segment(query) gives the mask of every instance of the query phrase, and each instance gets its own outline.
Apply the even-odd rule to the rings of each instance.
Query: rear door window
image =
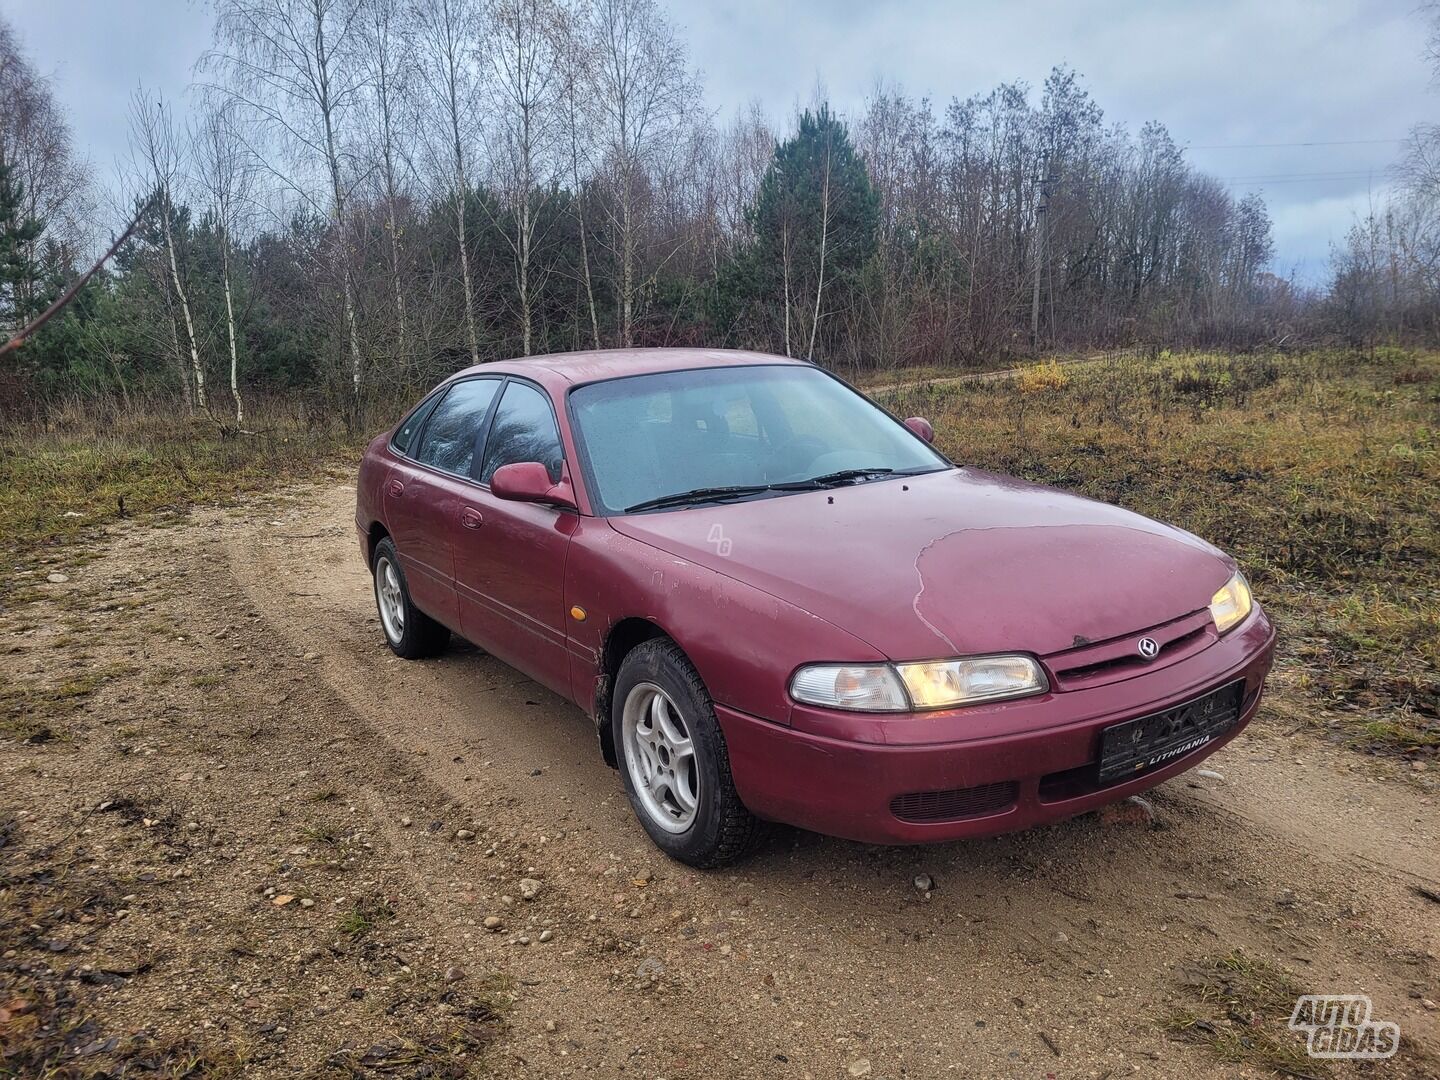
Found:
[[[508,384],[498,407],[488,435],[483,466],[479,479],[487,485],[496,470],[503,465],[520,462],[537,461],[545,465],[552,481],[557,483],[561,476],[563,453],[553,410],[547,396],[529,384],[513,381]]]
[[[477,440],[482,432],[485,419],[500,384],[498,378],[465,380],[452,385],[430,415],[421,432],[418,446],[413,455],[417,461],[448,473],[468,477],[475,456]]]

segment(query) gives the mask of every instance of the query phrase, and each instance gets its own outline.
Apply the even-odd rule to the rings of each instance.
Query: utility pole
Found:
[[[1039,349],[1039,327],[1041,276],[1045,260],[1048,237],[1048,216],[1049,186],[1053,180],[1049,173],[1048,153],[1044,159],[1037,210],[1034,270],[1031,313],[1030,339],[1032,351],[1038,355]]]

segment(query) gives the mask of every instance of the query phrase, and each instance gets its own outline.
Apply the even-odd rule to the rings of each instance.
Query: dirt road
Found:
[[[862,387],[869,396],[874,396],[920,386],[935,387],[974,382],[995,382],[1017,377],[1024,369],[1019,366],[1000,369],[976,372],[959,375],[917,379],[913,378],[870,386]],[[1055,360],[1055,364],[1062,367],[1081,367],[1101,362],[1107,358],[1107,354],[1094,354]]]
[[[353,489],[338,481],[161,529],[120,530],[88,564],[62,560],[35,575],[42,599],[3,614],[2,689],[49,732],[30,745],[0,740],[0,819],[11,817],[8,950],[0,973],[78,992],[97,1063],[145,1044],[235,1048],[250,1075],[450,1075],[478,1060],[495,1076],[776,1077],[1268,1076],[1166,1032],[1165,1018],[1197,1005],[1197,972],[1234,953],[1289,970],[1304,991],[1370,994],[1377,1018],[1400,1023],[1403,1053],[1374,1076],[1434,1076],[1440,1037],[1440,906],[1415,888],[1440,892],[1440,821],[1431,777],[1404,775],[1292,729],[1282,671],[1271,706],[1247,734],[1207,764],[1224,779],[1187,774],[1155,791],[1161,828],[1089,817],[1015,837],[921,849],[880,849],[779,829],[751,861],[731,871],[701,874],[665,860],[648,844],[579,712],[467,645],[427,663],[399,662],[384,648],[352,530]],[[16,883],[43,855],[62,863],[60,878]],[[54,915],[53,891],[80,882],[71,906]],[[521,878],[540,883],[534,899],[522,898]]]

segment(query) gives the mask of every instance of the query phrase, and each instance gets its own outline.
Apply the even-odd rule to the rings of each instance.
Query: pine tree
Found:
[[[843,123],[825,105],[802,114],[796,135],[778,146],[762,180],[750,216],[755,240],[721,287],[721,304],[735,310],[760,308],[767,315],[767,336],[782,341],[787,354],[813,359],[823,348],[826,319],[847,304],[862,269],[876,252],[879,217],[879,198]]]
[[[24,191],[11,166],[0,162],[0,318],[18,329],[33,312],[34,298],[31,294],[38,274],[33,254],[33,245],[43,231],[43,221],[26,216],[23,209]]]

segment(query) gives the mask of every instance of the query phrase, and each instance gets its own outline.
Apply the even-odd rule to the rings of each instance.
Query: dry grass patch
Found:
[[[1304,992],[1285,973],[1266,962],[1237,951],[1222,957],[1210,958],[1182,970],[1182,986],[1194,1004],[1168,1013],[1161,1024],[1176,1036],[1205,1047],[1216,1059],[1230,1064],[1247,1065],[1292,1077],[1329,1076],[1326,1062],[1308,1057],[1303,1039],[1286,1026],[1297,998]]]
[[[19,825],[11,818],[0,822],[0,991],[0,1077],[43,1077],[49,1080],[93,1080],[98,1077],[143,1076],[166,1080],[215,1080],[243,1075],[246,1054],[237,1042],[205,1046],[188,1039],[160,1038],[148,1032],[109,1029],[96,1018],[80,989],[85,986],[115,986],[148,970],[151,962],[144,957],[92,961],[85,967],[68,957],[77,937],[93,938],[120,917],[131,882],[89,874],[73,878],[44,857],[52,853],[43,849],[21,852]]]

